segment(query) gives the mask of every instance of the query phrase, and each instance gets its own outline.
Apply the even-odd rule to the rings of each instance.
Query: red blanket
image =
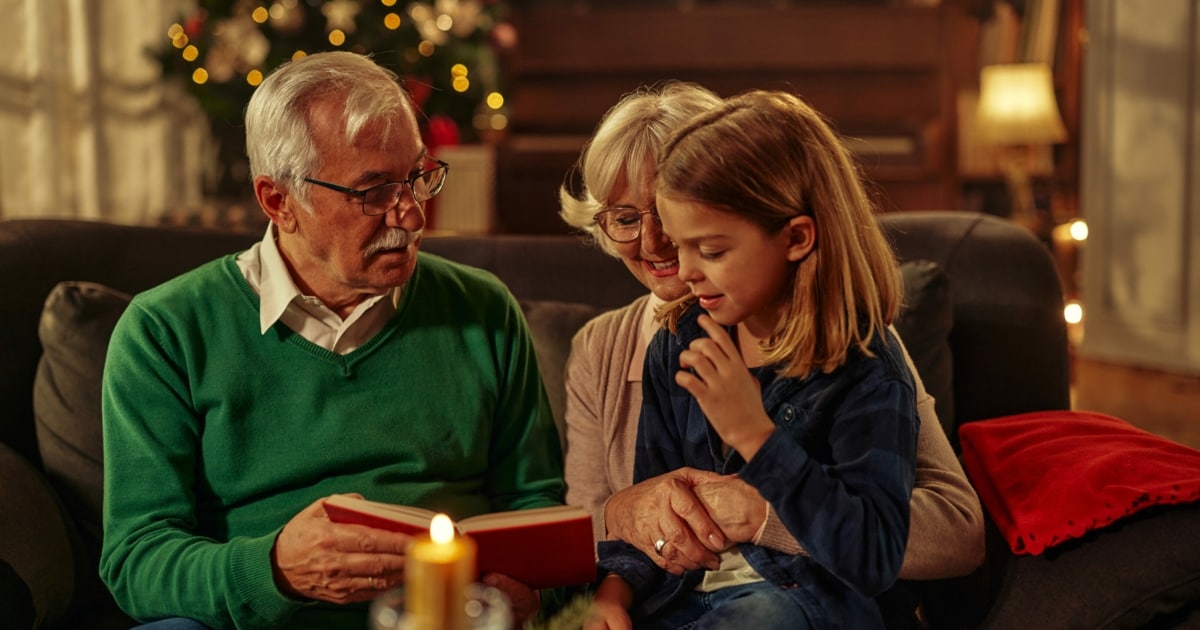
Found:
[[[1092,412],[1052,411],[1029,413],[963,424],[959,431],[964,466],[985,507],[1015,554],[1038,555],[1048,548],[1155,505],[1179,504],[1200,500],[1200,452],[1149,433],[1116,418]]]

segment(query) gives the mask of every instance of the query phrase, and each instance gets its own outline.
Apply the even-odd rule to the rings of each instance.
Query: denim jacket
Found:
[[[909,504],[914,483],[918,422],[913,379],[896,338],[885,329],[869,342],[872,358],[853,348],[845,364],[828,374],[817,372],[805,378],[778,378],[776,365],[754,370],[762,385],[763,405],[777,427],[749,463],[733,450],[725,457],[722,441],[689,393],[674,383],[681,352],[695,339],[705,334],[696,321],[702,310],[694,306],[679,320],[677,336],[661,329],[654,338],[646,355],[643,408],[639,426],[634,478],[636,482],[685,466],[727,474],[736,473],[767,500],[808,554],[790,555],[748,543],[738,545],[745,558],[764,579],[787,591],[802,606],[814,628],[872,627],[884,625],[874,597],[890,587],[898,577],[908,534]],[[635,596],[634,619],[650,614],[699,583],[703,573],[696,570],[678,578],[662,570],[632,545],[614,541],[600,543],[600,573],[617,572],[632,586]]]

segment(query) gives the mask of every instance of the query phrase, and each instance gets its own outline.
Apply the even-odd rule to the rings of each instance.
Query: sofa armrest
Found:
[[[0,442],[0,528],[0,560],[13,569],[4,576],[10,580],[17,577],[28,591],[30,610],[23,612],[32,616],[35,628],[56,622],[68,612],[74,592],[74,557],[67,523],[61,508],[47,481],[37,469],[13,449]],[[22,618],[22,611],[6,611],[4,617]],[[15,605],[23,605],[19,597]]]

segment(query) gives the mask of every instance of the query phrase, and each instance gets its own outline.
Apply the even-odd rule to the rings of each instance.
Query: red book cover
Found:
[[[588,583],[595,579],[595,561],[590,516],[579,506],[556,506],[479,515],[454,522],[458,531],[474,540],[478,548],[477,565],[480,575],[494,572],[507,575],[535,589],[548,588]],[[413,535],[427,532],[435,512],[419,508],[376,502],[344,495],[336,495],[324,501],[325,510],[332,522],[363,525]]]

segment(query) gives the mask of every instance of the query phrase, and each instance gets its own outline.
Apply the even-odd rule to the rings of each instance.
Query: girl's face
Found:
[[[674,246],[663,233],[663,228],[648,214],[641,216],[641,233],[638,239],[625,243],[609,242],[635,278],[661,299],[668,301],[681,297],[687,293],[687,287],[678,277],[678,260]],[[653,208],[656,204],[652,181],[641,182],[633,186],[628,185],[623,175],[614,186],[612,198],[609,202],[610,206],[624,206],[636,208],[640,210]]]
[[[765,337],[773,331],[781,309],[793,283],[794,267],[791,263],[802,259],[812,249],[816,237],[810,217],[796,217],[785,228],[771,235],[758,225],[738,215],[717,210],[698,202],[673,199],[659,195],[657,200],[664,231],[676,245],[679,259],[679,278],[687,284],[701,306],[721,325],[745,324],[749,331],[757,337]]]

